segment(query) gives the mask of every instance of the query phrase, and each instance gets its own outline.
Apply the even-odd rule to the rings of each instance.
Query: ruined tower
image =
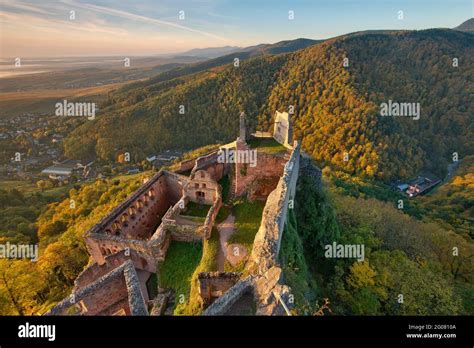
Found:
[[[291,119],[290,115],[286,112],[281,113],[276,110],[273,137],[274,139],[283,145],[288,148],[292,148],[293,143],[292,134],[292,126]]]

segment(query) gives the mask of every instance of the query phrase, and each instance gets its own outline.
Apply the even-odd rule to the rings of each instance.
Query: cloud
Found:
[[[50,11],[46,11],[40,8],[27,3],[17,2],[19,1],[6,0],[2,0],[2,7],[5,7],[4,6],[18,10],[24,10],[41,14],[45,14],[48,15],[52,13]]]
[[[61,0],[62,3],[66,4],[80,8],[114,16],[127,19],[138,21],[145,23],[152,24],[162,25],[202,35],[226,42],[230,42],[231,40],[205,31],[192,28],[179,24],[171,22],[148,17],[108,7],[101,6],[89,4],[84,4],[71,0]]]
[[[18,14],[14,13],[0,12],[0,18],[4,24],[10,24],[14,31],[12,34],[22,33],[24,28],[31,28],[45,32],[51,33],[52,32],[60,33],[64,34],[65,30],[70,30],[74,31],[87,32],[101,33],[113,35],[124,35],[129,33],[121,28],[106,27],[92,22],[81,23],[79,26],[75,22],[68,20],[62,20],[50,18],[43,18],[25,14]]]

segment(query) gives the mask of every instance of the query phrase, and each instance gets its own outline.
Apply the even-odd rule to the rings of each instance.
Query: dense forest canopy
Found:
[[[79,157],[94,155],[103,160],[114,160],[120,151],[128,151],[137,161],[154,152],[169,148],[189,149],[207,144],[232,140],[236,135],[239,112],[245,110],[252,126],[264,130],[270,128],[275,110],[286,111],[291,104],[295,109],[295,135],[303,139],[303,146],[317,161],[351,173],[388,180],[412,176],[424,168],[442,176],[455,151],[460,158],[473,153],[474,145],[472,138],[474,110],[473,99],[474,39],[471,34],[441,29],[420,31],[359,33],[330,40],[293,52],[275,55],[266,54],[252,58],[245,52],[235,55],[241,58],[237,68],[228,56],[208,63],[167,72],[145,82],[137,83],[110,94],[97,121],[87,121],[66,139],[65,149],[68,156]],[[420,120],[414,120],[410,117],[380,117],[380,104],[390,100],[402,103],[420,103]]]
[[[37,243],[39,247],[39,259],[35,262],[24,259],[0,259],[0,315],[36,315],[44,313],[70,293],[75,279],[87,264],[89,256],[82,235],[141,185],[144,173],[107,180],[98,180],[80,187],[70,189],[66,197],[57,202],[47,204],[46,198],[40,194],[26,195],[14,189],[8,190],[0,190],[1,205],[7,213],[10,222],[19,222],[17,231],[7,225],[0,232],[0,240],[5,243]],[[16,212],[17,216],[12,218],[15,211],[24,202],[23,212]],[[28,210],[28,216],[21,213]],[[74,200],[74,209],[70,206]],[[29,223],[35,218],[35,223]]]

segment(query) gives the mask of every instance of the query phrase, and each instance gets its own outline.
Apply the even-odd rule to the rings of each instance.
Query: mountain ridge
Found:
[[[106,115],[97,119],[99,129],[105,127],[109,140],[86,124],[74,132],[66,143],[66,153],[73,155],[84,153],[84,149],[94,152],[101,158],[112,160],[118,152],[128,150],[133,152],[138,160],[148,154],[169,147],[186,149],[232,139],[239,112],[245,109],[252,127],[265,130],[271,127],[271,118],[276,110],[285,111],[285,106],[296,105],[295,134],[303,139],[304,148],[319,161],[355,174],[374,176],[388,180],[398,175],[402,177],[413,175],[422,168],[427,167],[441,173],[451,151],[463,144],[467,153],[472,150],[473,143],[466,137],[470,118],[469,114],[468,91],[456,81],[464,82],[468,86],[468,73],[474,66],[469,53],[473,48],[473,35],[447,29],[432,29],[423,31],[348,35],[323,42],[292,52],[273,55],[259,54],[253,58],[251,52],[242,52],[205,62],[209,68],[175,75],[166,72],[144,83],[135,85],[112,95],[104,111]],[[418,124],[406,120],[380,119],[377,115],[377,105],[382,101],[410,96],[409,91],[424,101],[423,108],[426,112],[427,122]],[[441,69],[440,65],[450,67],[449,60],[457,56],[465,65],[465,69]],[[436,144],[438,135],[446,135],[450,143]],[[244,58],[237,70],[231,63],[236,56]],[[133,141],[124,140],[122,133],[128,127],[128,136],[136,133]],[[446,109],[441,102],[449,94],[453,101]],[[179,104],[187,107],[185,116],[177,114]],[[455,83],[456,94],[452,95],[447,83]],[[87,139],[80,150],[72,142],[84,143],[80,136]],[[345,56],[351,63],[348,69],[342,66]],[[346,151],[352,157],[347,163],[342,160]],[[467,109],[455,110],[453,105],[468,105]],[[417,136],[417,132],[428,135],[422,142]],[[113,119],[122,126],[119,130],[113,124]],[[376,67],[372,73],[367,61]],[[376,60],[377,55],[383,56],[385,61]],[[428,153],[435,154],[433,159],[426,158]],[[433,80],[432,72],[440,76]],[[395,149],[388,144],[399,144]],[[446,129],[440,129],[436,120]],[[364,51],[370,52],[364,59]],[[417,58],[425,56],[420,62]]]

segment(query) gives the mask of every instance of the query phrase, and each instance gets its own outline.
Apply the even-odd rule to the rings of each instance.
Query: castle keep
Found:
[[[223,205],[222,188],[218,182],[226,175],[230,178],[230,196],[265,201],[262,219],[246,264],[248,276],[243,280],[239,273],[220,272],[200,273],[198,279],[200,292],[205,309],[204,315],[224,315],[235,303],[249,295],[257,305],[256,314],[283,314],[289,311],[288,297],[291,291],[284,283],[281,269],[278,264],[278,256],[288,208],[295,196],[300,164],[300,144],[292,139],[292,128],[289,114],[277,112],[273,134],[249,135],[245,123],[245,113],[240,115],[239,137],[235,141],[205,155],[179,163],[173,171],[161,170],[148,180],[136,191],[84,235],[85,240],[92,262],[77,278],[71,296],[63,300],[46,314],[107,315],[134,315],[163,314],[163,309],[157,309],[157,302],[147,288],[146,282],[151,275],[157,272],[157,264],[166,259],[168,247],[174,241],[194,242],[210,238],[217,215]],[[256,150],[256,165],[242,161],[223,161],[221,156],[224,149],[244,153]],[[252,141],[275,141],[285,146],[280,153],[262,151],[252,146]],[[191,204],[208,207],[206,218],[199,220],[187,215],[187,208]]]

